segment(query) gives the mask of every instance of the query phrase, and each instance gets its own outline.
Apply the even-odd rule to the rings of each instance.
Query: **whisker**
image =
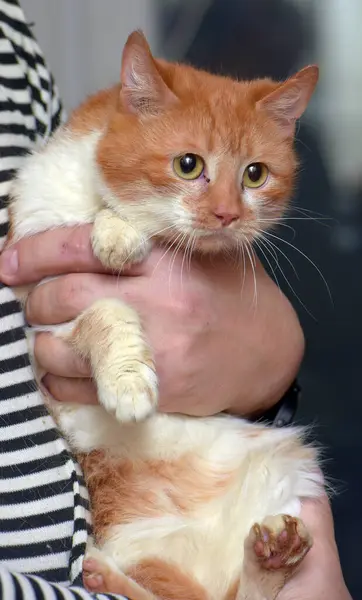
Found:
[[[178,233],[178,234],[174,240],[172,240],[172,243],[167,245],[166,248],[165,252],[162,255],[155,266],[153,270],[152,275],[153,276],[159,266],[161,262],[168,253],[169,252],[170,252],[172,248],[178,240],[182,234],[183,233]]]
[[[298,280],[300,279],[298,274],[294,265],[287,255],[275,244],[270,240],[269,240],[262,235],[261,236],[261,237],[268,246],[269,244],[274,251],[279,251],[282,256],[284,257],[291,267],[295,275]],[[277,260],[278,264],[280,263]]]
[[[294,235],[293,238],[296,236],[296,233],[294,228],[289,225],[285,224],[286,223],[281,222],[277,219],[258,219],[258,223],[270,223],[274,224],[279,227],[283,227],[292,231]]]
[[[175,262],[178,252],[182,246],[188,234],[183,232],[182,231],[179,241],[176,246],[172,254],[170,265],[169,276],[168,286],[169,288],[169,293],[170,297],[172,297],[171,288],[171,281],[172,273]]]
[[[138,245],[134,248],[132,250],[127,256],[124,261],[122,267],[128,263],[131,259],[132,255],[143,245],[147,243],[149,241],[156,236],[157,236],[165,231],[172,229],[174,229],[177,227],[174,225],[170,225],[156,232],[151,232],[148,236],[146,235]],[[121,276],[122,274],[121,272],[117,271],[118,276]]]
[[[278,261],[277,266],[279,270],[288,287],[296,298],[300,304],[309,316],[315,321],[317,320],[301,299],[288,279],[285,274],[281,266]],[[266,242],[265,238],[258,238],[261,243]],[[267,250],[268,249],[268,245],[263,247]],[[280,250],[276,245],[275,247],[276,249],[280,251]],[[295,273],[296,273],[294,266],[292,265],[293,268]],[[279,291],[281,291],[280,287],[278,282]],[[283,256],[287,257],[283,254]]]
[[[315,222],[324,227],[330,228],[332,225],[332,223],[336,224],[339,222],[335,218],[331,217],[312,211],[308,209],[293,206],[292,210],[303,215],[303,217],[298,218],[301,220],[310,220]],[[322,222],[324,221],[328,221],[331,223]]]
[[[312,259],[302,251],[295,246],[289,242],[267,231],[264,231],[264,234],[269,236],[289,246],[299,253],[302,256],[314,267],[321,278],[327,290],[332,306],[334,306],[332,295],[328,284],[326,280],[318,266],[314,263]]]
[[[257,305],[257,288],[256,271],[255,269],[256,265],[256,261],[254,252],[249,241],[245,238],[244,242],[244,246],[250,262],[252,268],[254,284],[254,291],[253,302],[255,305],[255,309]]]
[[[192,242],[193,236],[193,232],[192,232],[187,241],[186,247],[185,247],[182,260],[181,267],[181,272],[180,276],[181,284],[181,289],[183,289],[183,268],[186,260],[186,265],[187,263],[187,255]]]
[[[262,254],[268,265],[271,270],[273,276],[279,289],[279,292],[282,293],[281,290],[278,279],[276,275],[275,270],[272,265],[266,253],[265,253],[263,247],[267,251],[268,251],[268,247],[263,245],[263,238],[259,238],[260,244],[259,244],[257,239],[254,239],[254,242],[257,247]],[[281,268],[280,267],[278,262],[276,262],[277,267]],[[270,253],[270,248],[269,251]]]

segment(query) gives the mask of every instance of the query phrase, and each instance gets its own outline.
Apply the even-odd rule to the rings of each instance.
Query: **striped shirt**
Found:
[[[6,600],[111,598],[116,596],[92,595],[78,587],[89,525],[88,500],[80,469],[44,406],[35,383],[27,351],[23,315],[10,289],[0,286],[0,598]],[[7,228],[6,200],[11,180],[24,157],[35,145],[42,144],[63,120],[62,109],[54,82],[17,0],[0,0],[0,242],[2,247],[6,238]]]

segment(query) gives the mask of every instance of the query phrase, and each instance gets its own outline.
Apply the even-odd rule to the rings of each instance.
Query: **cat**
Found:
[[[118,300],[106,299],[96,302],[73,322],[53,328],[56,334],[65,337],[80,356],[90,362],[100,406],[64,405],[46,397],[46,402],[82,466],[90,494],[94,529],[84,567],[84,585],[93,591],[110,591],[127,594],[133,600],[274,600],[312,546],[312,538],[299,517],[302,498],[317,498],[325,492],[316,449],[304,443],[301,428],[273,428],[228,415],[199,418],[157,413],[158,381],[152,354],[135,309]],[[143,34],[137,30],[129,36],[122,55],[121,82],[88,98],[44,146],[26,158],[14,181],[9,204],[10,243],[54,227],[92,223],[92,248],[103,264],[116,271],[145,258],[154,244],[192,244],[193,253],[235,255],[242,245],[251,244],[265,224],[280,221],[293,191],[297,162],[293,147],[296,123],[305,110],[318,80],[318,67],[309,65],[283,83],[270,80],[237,81],[154,58]],[[14,289],[23,302],[31,289]],[[28,333],[30,346],[36,327]]]

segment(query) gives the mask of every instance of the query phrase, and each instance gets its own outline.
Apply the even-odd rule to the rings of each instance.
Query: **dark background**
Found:
[[[362,252],[362,193],[355,187],[344,187],[342,199],[330,176],[318,126],[310,126],[307,119],[302,122],[298,134],[297,147],[302,163],[298,191],[293,202],[294,209],[289,216],[297,219],[288,222],[295,230],[295,234],[282,227],[277,234],[292,243],[318,265],[331,291],[332,303],[321,277],[308,260],[283,242],[278,245],[292,262],[299,276],[298,280],[286,259],[281,258],[280,262],[286,277],[312,316],[306,311],[293,293],[278,269],[276,273],[281,287],[291,300],[301,319],[307,342],[307,350],[300,378],[303,389],[303,400],[297,417],[300,422],[315,424],[314,434],[325,448],[325,468],[338,492],[333,501],[337,540],[345,579],[354,600],[362,599],[362,582],[359,553],[362,530],[362,414],[360,369],[362,322],[359,311],[362,304],[362,288],[360,276]],[[316,36],[308,11],[301,14],[292,2],[285,0],[212,0],[200,18],[199,4],[185,1],[161,3],[163,50],[170,58],[186,60],[196,66],[242,78],[265,76],[284,78],[298,69],[305,54],[313,58]],[[341,211],[344,204],[350,207],[348,211]]]

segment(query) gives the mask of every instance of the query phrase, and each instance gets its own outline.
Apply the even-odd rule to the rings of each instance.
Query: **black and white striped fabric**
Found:
[[[95,597],[80,588],[64,587],[79,580],[86,541],[89,519],[87,495],[80,470],[46,410],[35,384],[29,361],[23,328],[24,324],[23,316],[10,289],[0,286],[0,598],[4,600],[66,599]],[[26,154],[37,144],[43,143],[60,123],[63,116],[56,88],[17,0],[0,0],[0,241],[3,246],[7,231],[6,199],[11,178]],[[103,594],[96,598],[107,598]]]

